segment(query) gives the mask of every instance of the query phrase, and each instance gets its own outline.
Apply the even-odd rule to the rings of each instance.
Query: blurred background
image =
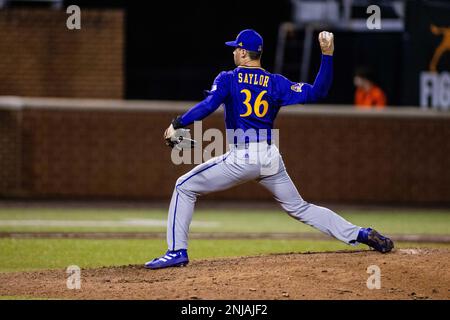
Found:
[[[208,89],[219,71],[233,69],[232,50],[224,46],[224,41],[232,39],[244,28],[254,28],[263,35],[265,42],[263,65],[267,70],[284,74],[294,81],[313,82],[320,64],[320,51],[316,36],[323,29],[332,31],[336,37],[334,82],[329,95],[320,105],[285,108],[276,123],[281,130],[280,144],[292,176],[307,199],[342,203],[450,205],[450,112],[450,54],[449,47],[450,3],[446,1],[378,1],[348,0],[259,2],[219,1],[212,5],[205,1],[176,2],[158,1],[150,5],[121,1],[0,1],[0,197],[23,199],[111,199],[155,201],[169,199],[176,177],[191,169],[190,165],[171,165],[169,152],[161,141],[162,132],[174,116],[183,112],[203,98],[203,90]],[[270,195],[256,185],[255,192],[249,193],[243,187],[208,196],[212,200],[270,200]],[[204,122],[204,129],[211,127],[223,129],[223,116],[219,110]],[[67,27],[76,22],[69,5],[77,5],[80,11],[79,29]],[[378,16],[369,8],[374,3],[379,9]]]
[[[0,239],[0,272],[33,268],[64,267],[73,262],[83,267],[143,262],[163,250],[167,210],[176,179],[194,166],[172,164],[169,150],[163,143],[162,134],[172,119],[203,99],[203,89],[209,89],[219,71],[234,69],[231,49],[224,46],[224,41],[233,40],[241,29],[254,28],[264,37],[263,67],[269,71],[284,74],[293,81],[313,82],[320,65],[320,51],[316,36],[323,29],[335,34],[334,81],[328,97],[318,105],[284,107],[277,118],[276,127],[280,129],[280,149],[291,177],[305,200],[329,206],[356,224],[378,228],[406,246],[420,245],[450,246],[450,1],[439,0],[384,1],[342,0],[311,1],[289,0],[265,1],[149,1],[66,1],[52,0],[14,1],[1,0],[0,5]],[[255,182],[200,198],[192,227],[193,257],[206,257],[311,250],[335,250],[347,247],[284,215],[269,193]],[[203,129],[224,127],[223,112],[221,108],[203,122]],[[77,12],[71,4],[80,8],[79,29],[73,15]]]
[[[324,29],[331,29],[336,35],[335,67],[336,79],[326,103],[341,104],[354,104],[354,91],[353,76],[357,68],[364,67],[371,70],[374,79],[386,93],[388,104],[394,106],[420,106],[420,73],[428,71],[444,72],[449,70],[448,45],[439,49],[439,58],[430,66],[439,46],[448,43],[449,3],[444,0],[391,1],[339,0],[308,1],[304,0],[259,1],[249,0],[244,5],[238,1],[216,1],[212,6],[208,1],[172,2],[157,1],[151,5],[127,1],[65,1],[51,0],[13,1],[3,0],[1,4],[1,95],[130,99],[202,100],[202,91],[221,70],[234,68],[230,50],[222,44],[227,39],[234,39],[238,32],[245,28],[254,28],[263,35],[265,42],[263,62],[267,70],[284,74],[294,80],[313,81],[320,61],[317,33]],[[67,30],[65,22],[69,16],[65,9],[70,5],[78,5],[82,13],[81,30]],[[380,7],[381,29],[368,29],[367,21],[373,12],[367,14],[367,9],[371,4]],[[435,106],[448,110],[449,100],[446,96]],[[448,78],[442,86],[448,90]]]

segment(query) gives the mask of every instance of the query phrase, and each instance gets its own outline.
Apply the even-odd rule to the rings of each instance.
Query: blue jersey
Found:
[[[291,105],[315,102],[326,96],[331,85],[332,79],[332,56],[323,55],[320,70],[313,85],[305,83],[295,83],[278,74],[273,74],[259,67],[248,67],[240,66],[231,71],[221,72],[215,79],[206,99],[192,108],[181,117],[181,125],[186,126],[207,116],[223,104],[225,113],[225,122],[227,130],[237,130],[245,133],[247,141],[270,140],[270,131],[273,127],[274,121],[281,107]]]

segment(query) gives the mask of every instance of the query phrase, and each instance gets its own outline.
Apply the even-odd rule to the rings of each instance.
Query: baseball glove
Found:
[[[178,150],[185,149],[189,149],[195,147],[196,141],[190,138],[190,129],[180,128],[173,128],[177,126],[177,122],[178,118],[173,120],[172,124],[167,128],[164,134],[165,144],[170,147],[180,149]]]

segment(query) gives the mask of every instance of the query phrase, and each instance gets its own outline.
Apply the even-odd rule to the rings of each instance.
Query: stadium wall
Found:
[[[162,133],[173,117],[187,109],[194,102],[140,101],[2,97],[0,101],[0,198],[65,199],[127,199],[160,200],[169,199],[177,178],[191,169],[194,165],[175,165],[171,162],[170,151],[163,143]],[[425,204],[450,204],[450,114],[409,108],[361,111],[348,107],[319,106],[305,107],[286,107],[280,112],[276,125],[280,130],[280,148],[289,173],[304,198],[309,201],[325,201],[347,203]],[[270,194],[253,181],[251,186],[246,185],[206,196],[210,199],[231,200],[270,200]],[[204,121],[203,129],[224,127],[222,112],[218,111]]]
[[[54,10],[30,8],[0,9],[0,95],[69,97],[105,98],[120,99],[124,97],[124,11],[117,9],[99,10],[93,9],[83,9],[81,16],[81,30],[69,30],[66,26],[66,21],[69,16],[64,10]]]

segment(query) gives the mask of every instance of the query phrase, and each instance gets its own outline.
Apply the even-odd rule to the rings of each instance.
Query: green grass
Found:
[[[0,239],[0,272],[20,271],[25,270],[64,268],[73,264],[83,267],[92,267],[135,264],[141,264],[163,253],[166,246],[165,239],[132,240],[30,239],[6,239]],[[0,230],[4,232],[37,231],[79,232],[83,231],[120,232],[149,232],[154,231],[165,232],[166,210],[156,209],[44,209],[30,208],[22,209],[0,208]],[[386,234],[423,234],[450,235],[450,210],[373,210],[363,211],[348,210],[337,212],[356,225],[371,226]],[[196,210],[193,222],[213,222],[218,225],[205,227],[192,225],[191,232],[319,232],[312,228],[293,219],[280,210]],[[190,240],[190,258],[195,259],[254,255],[272,253],[316,251],[326,251],[367,248],[364,246],[352,247],[335,240],[316,241],[296,240],[271,240],[257,239],[235,240],[194,240]],[[161,221],[164,225],[151,227],[142,225],[119,227],[103,227],[96,225],[88,227],[59,226],[4,226],[1,222],[7,220],[15,220],[110,221],[120,221],[129,219],[152,219]],[[450,244],[423,244],[397,243],[397,247],[443,247],[450,248]]]
[[[43,269],[63,269],[71,265],[77,265],[83,268],[135,264],[141,264],[163,253],[166,247],[164,239],[132,240],[102,240],[68,239],[0,239],[0,272],[21,271]],[[248,256],[271,253],[303,252],[310,251],[324,251],[364,249],[368,247],[363,245],[352,247],[335,240],[325,241],[283,240],[247,240],[191,240],[190,245],[190,259],[196,259],[241,256]],[[450,248],[450,244],[426,244],[398,243],[396,247],[441,247]]]
[[[123,210],[111,209],[10,209],[1,208],[0,213],[0,231],[18,232],[23,231],[35,231],[84,232],[91,231],[114,232],[138,232],[165,231],[165,226],[115,226],[111,227],[93,226],[7,226],[1,225],[1,220],[71,220],[76,221],[85,220],[103,221],[107,220],[116,221],[131,219],[152,219],[165,221],[167,217],[167,210],[155,209],[127,209]],[[318,232],[312,228],[296,221],[280,210],[197,210],[194,215],[194,224],[190,229],[194,232]],[[371,226],[387,234],[450,234],[450,210],[419,210],[401,211],[389,210],[351,211],[338,211],[345,218],[356,225],[365,226]],[[213,222],[218,225],[206,227],[195,226],[195,222]]]

